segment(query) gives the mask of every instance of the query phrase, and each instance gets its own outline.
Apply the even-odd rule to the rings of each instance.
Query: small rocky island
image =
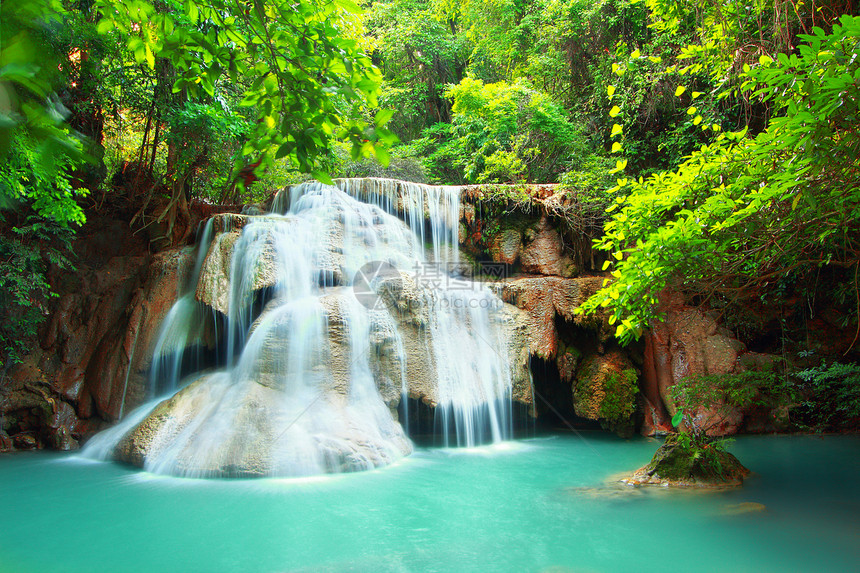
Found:
[[[670,435],[664,444],[658,449],[649,463],[621,481],[627,485],[638,486],[642,485],[686,488],[726,488],[742,486],[744,478],[751,473],[735,456],[713,443],[698,443],[685,434]]]

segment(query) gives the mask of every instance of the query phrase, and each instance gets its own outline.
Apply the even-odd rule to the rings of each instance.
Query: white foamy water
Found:
[[[407,413],[406,396],[435,405],[435,423],[442,445],[472,446],[510,438],[512,371],[504,322],[496,316],[504,304],[484,286],[452,275],[458,268],[459,188],[435,187],[384,180],[344,180],[333,186],[311,183],[293,187],[276,198],[272,214],[243,218],[239,236],[213,236],[211,223],[204,228],[190,283],[167,316],[155,349],[153,387],[167,390],[172,401],[130,414],[124,423],[94,438],[85,453],[93,457],[129,459],[129,444],[145,440],[144,468],[156,473],[188,476],[307,475],[369,469],[390,464],[413,450],[398,418]],[[209,327],[224,367],[179,379],[186,352],[198,352]],[[229,268],[229,286],[210,270]],[[236,234],[225,220],[219,227]]]

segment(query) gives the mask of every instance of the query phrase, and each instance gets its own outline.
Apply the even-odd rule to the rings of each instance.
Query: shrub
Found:
[[[563,108],[544,93],[519,80],[513,83],[501,82],[486,84],[482,80],[466,77],[458,84],[449,86],[444,95],[453,101],[451,124],[438,124],[423,131],[423,138],[412,143],[417,152],[428,155],[425,165],[434,181],[445,183],[470,183],[555,182],[575,158],[585,155],[586,140],[577,127],[570,122]]]
[[[796,387],[800,400],[792,411],[798,422],[813,429],[822,430],[856,427],[860,414],[860,365],[851,363],[847,364],[835,362],[829,365],[823,362],[820,366],[800,371],[796,375],[798,380]]]
[[[4,374],[14,364],[20,361],[30,347],[39,327],[48,313],[47,300],[54,295],[45,276],[49,265],[55,265],[60,268],[71,269],[71,264],[64,254],[68,250],[73,231],[67,227],[48,221],[31,217],[23,227],[13,227],[0,235],[0,374]],[[6,219],[0,216],[0,226],[5,227]]]

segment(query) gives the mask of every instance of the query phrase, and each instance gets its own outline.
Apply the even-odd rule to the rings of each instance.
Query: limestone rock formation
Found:
[[[669,390],[671,386],[688,376],[732,374],[766,360],[747,354],[745,345],[720,326],[715,318],[700,309],[684,305],[677,297],[666,295],[668,311],[665,322],[654,325],[646,337],[643,393],[648,401],[653,421],[651,428],[667,427],[667,415],[675,414]],[[735,408],[720,407],[710,410],[702,409],[695,414],[696,423],[709,427],[709,435],[729,435],[737,432],[743,421],[743,412]]]
[[[97,411],[108,419],[118,419],[122,412],[128,412],[143,401],[148,383],[148,373],[159,328],[186,282],[193,263],[193,248],[183,248],[163,251],[153,256],[144,282],[136,291],[127,309],[128,321],[124,329],[120,330],[116,339],[105,339],[104,346],[97,355],[100,359],[99,363],[90,366],[90,373],[96,383],[93,394]]]
[[[396,188],[399,200],[414,203],[405,210],[410,217],[421,199],[431,232],[426,241],[424,219],[403,223],[377,204],[393,198],[392,191],[367,197],[371,204],[361,203],[336,188],[311,184],[291,194],[289,216],[240,217],[241,233],[224,224],[208,246],[194,297],[220,314],[237,362],[199,377],[118,432],[119,441],[105,438],[116,458],[163,474],[218,476],[299,475],[367,469],[390,463],[411,451],[411,445],[396,418],[404,395],[438,408],[456,430],[458,443],[473,445],[487,438],[497,440],[509,436],[510,399],[532,403],[527,313],[500,300],[482,284],[444,273],[445,289],[421,273],[423,243],[432,243],[433,260],[448,260],[447,250],[457,251],[447,220],[456,216],[455,194],[429,190],[426,198],[411,187]],[[200,337],[190,319],[178,321],[188,334],[181,341]],[[361,185],[356,193],[371,193]],[[199,319],[217,314],[201,312]]]
[[[371,311],[367,346],[359,349],[365,356],[356,356],[350,329],[355,327],[355,296],[347,289],[336,289],[319,299],[325,343],[301,355],[304,362],[297,372],[290,371],[289,362],[299,360],[292,347],[301,341],[289,336],[295,317],[278,311],[278,301],[273,301],[252,327],[248,347],[259,346],[242,359],[235,371],[205,375],[156,407],[113,451],[117,459],[156,470],[186,475],[233,476],[290,475],[366,469],[388,464],[411,451],[410,443],[395,420],[405,378],[407,395],[435,406],[439,402],[438,373],[431,346],[437,341],[429,335],[434,318],[429,305],[439,304],[438,295],[416,283],[414,278],[404,273],[387,281],[378,289],[383,303],[398,312]],[[528,367],[527,314],[510,305],[504,305],[496,315],[506,333],[513,378],[512,398],[529,405],[533,401]],[[373,375],[372,390],[378,391],[388,408],[369,417],[366,409],[353,408],[356,398],[356,367],[365,359]],[[305,394],[293,386],[296,377],[309,378],[316,394]],[[290,440],[297,432],[311,437],[310,444],[297,454],[289,453],[300,444],[309,444],[307,439]],[[275,435],[275,428],[291,427],[283,437]],[[170,464],[158,460],[170,448]]]
[[[490,239],[489,251],[493,261],[513,266],[520,259],[522,248],[522,235],[520,230],[516,228],[507,228],[501,230]]]
[[[159,325],[173,303],[192,260],[192,249],[172,249],[150,256],[124,223],[96,219],[88,233],[84,232],[78,241],[78,270],[75,274],[50,277],[60,295],[55,310],[43,328],[40,346],[10,371],[4,390],[9,393],[9,400],[1,400],[3,428],[10,436],[29,436],[29,440],[18,440],[22,444],[60,449],[76,449],[79,439],[92,433],[107,421],[115,420],[141,402],[147,387],[147,374]]]
[[[59,450],[69,450],[78,448],[78,441],[74,436],[79,435],[80,430],[74,408],[60,396],[45,382],[17,384],[5,390],[3,402],[4,414],[2,419],[4,428],[0,430],[0,452],[14,449],[33,449],[41,447],[48,447]],[[7,433],[6,429],[11,430],[11,436]]]
[[[618,348],[614,348],[603,354],[594,354],[584,357],[578,369],[573,387],[573,401],[576,414],[581,417],[593,420],[598,420],[609,429],[625,437],[631,436],[634,430],[632,416],[635,410],[637,389],[635,371],[627,355]]]
[[[572,259],[567,255],[559,233],[552,225],[546,216],[543,216],[534,227],[527,230],[525,234],[525,243],[521,257],[523,272],[552,276],[572,277],[579,273]]]
[[[12,439],[4,430],[0,430],[0,452],[6,452],[10,451],[14,449],[14,444]]]
[[[217,234],[210,246],[202,267],[195,294],[197,300],[225,314],[229,312],[230,294],[229,287],[233,248],[240,237],[240,231]]]
[[[323,296],[316,308],[306,303],[282,306],[270,304],[253,326],[246,350],[236,368],[203,376],[158,406],[120,442],[114,452],[115,458],[160,472],[184,475],[239,477],[274,475],[305,475],[329,472],[356,471],[386,465],[411,452],[411,444],[386,407],[379,408],[366,394],[375,391],[374,381],[361,379],[359,364],[374,355],[370,347],[363,349],[365,356],[355,356],[351,342],[349,308],[356,306],[349,293],[341,292]],[[308,330],[312,349],[298,348],[306,341],[290,334],[298,327]],[[324,333],[324,338],[312,335]]]
[[[247,252],[237,248],[243,230],[248,223],[247,217],[237,219],[242,224],[238,228],[227,226],[232,229],[223,233],[216,234],[205,257],[195,294],[196,299],[225,315],[229,314],[231,291],[231,274],[234,252],[239,252],[241,257],[253,258],[255,265],[253,271],[247,276],[237,278],[250,282],[243,291],[245,294],[275,285],[277,281],[277,259],[278,255],[272,242],[267,242],[257,245],[258,249],[253,252]],[[238,302],[247,304],[247,299]]]
[[[250,380],[237,383],[222,373],[202,377],[162,403],[119,443],[114,453],[117,459],[161,473],[207,477],[257,477],[273,475],[304,475],[365,470],[386,465],[411,452],[411,444],[396,423],[374,425],[350,412],[349,397],[333,389],[313,404],[289,400],[279,391]],[[308,414],[305,410],[315,408],[324,414]]]
[[[505,280],[493,286],[503,300],[524,311],[528,317],[528,333],[530,353],[541,358],[555,358],[559,348],[559,341],[555,321],[557,317],[589,330],[593,330],[600,341],[608,341],[612,335],[612,329],[602,314],[586,317],[574,313],[575,309],[600,288],[603,279],[599,277],[588,277],[568,279],[552,276],[543,277],[517,277]]]
[[[427,334],[432,328],[433,315],[430,311],[433,306],[452,304],[451,300],[441,299],[437,293],[425,288],[410,275],[402,273],[399,278],[386,281],[379,290],[383,302],[396,318],[397,326],[404,355],[409,357],[405,366],[408,396],[434,406],[438,403],[437,367],[432,346],[435,340]],[[527,405],[533,404],[529,362],[531,337],[529,332],[530,322],[527,314],[510,304],[503,304],[492,312],[492,318],[504,334],[503,339],[511,367],[512,391],[513,399]],[[392,379],[399,375],[396,370],[402,367],[402,362],[384,358],[384,362],[375,358],[384,381]],[[377,357],[387,357],[384,348],[395,344],[389,336],[376,353]],[[483,352],[504,352],[489,340]],[[380,390],[385,396],[385,387],[380,385]],[[392,329],[385,328],[385,332],[392,333]]]

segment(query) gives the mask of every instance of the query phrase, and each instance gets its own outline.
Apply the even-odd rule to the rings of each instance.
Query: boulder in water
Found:
[[[159,405],[136,427],[121,440],[114,450],[114,458],[160,473],[202,477],[251,477],[308,475],[366,470],[387,465],[412,451],[411,445],[396,422],[380,426],[354,416],[345,397],[335,393],[323,394],[306,401],[286,401],[282,393],[252,381],[234,383],[222,373],[202,377]]]
[[[650,463],[636,471],[632,476],[621,481],[629,485],[656,485],[670,487],[716,488],[725,487],[740,487],[743,483],[743,479],[750,474],[750,470],[743,466],[735,456],[713,443],[700,443],[694,440],[670,436],[654,455]]]

